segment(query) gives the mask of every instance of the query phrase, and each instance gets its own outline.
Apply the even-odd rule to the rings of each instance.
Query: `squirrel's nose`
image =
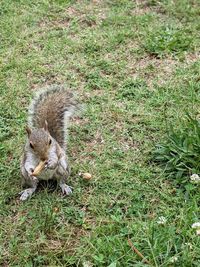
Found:
[[[41,161],[47,161],[48,159],[48,157],[46,156],[42,156],[41,159]]]

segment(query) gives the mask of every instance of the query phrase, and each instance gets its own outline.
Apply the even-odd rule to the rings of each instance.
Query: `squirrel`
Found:
[[[53,85],[39,92],[34,98],[28,109],[28,125],[26,126],[27,138],[22,157],[20,166],[22,178],[22,185],[29,187],[21,192],[20,193],[20,200],[24,201],[34,193],[40,180],[56,179],[64,195],[68,195],[72,193],[72,188],[65,183],[70,173],[70,170],[66,153],[66,144],[67,128],[69,123],[69,119],[74,113],[78,106],[73,94],[65,89],[63,86],[57,85]],[[45,167],[38,175],[34,175],[34,171],[40,162],[44,162]]]

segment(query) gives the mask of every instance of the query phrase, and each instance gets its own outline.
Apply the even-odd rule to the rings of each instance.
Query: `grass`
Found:
[[[164,165],[165,171],[170,177],[175,178],[175,182],[179,184],[182,183],[188,182],[189,175],[195,174],[199,173],[199,151],[200,125],[199,120],[195,118],[195,119],[188,115],[185,120],[184,124],[178,132],[174,132],[174,129],[169,129],[168,137],[165,143],[158,145],[153,154],[155,160],[159,162]]]
[[[19,1],[3,0],[0,7],[0,18],[1,37],[0,60],[1,64],[0,75],[0,150],[1,154],[0,169],[1,178],[0,193],[0,266],[7,266],[139,266],[147,266],[128,244],[128,238],[150,263],[151,266],[199,266],[200,256],[200,245],[199,238],[191,227],[192,223],[199,221],[199,189],[197,185],[192,185],[194,189],[185,191],[180,187],[175,187],[173,182],[169,180],[161,167],[154,163],[150,163],[151,153],[157,143],[164,143],[167,138],[166,118],[177,132],[182,126],[180,118],[184,119],[187,111],[193,116],[199,115],[199,69],[200,65],[199,48],[199,4],[197,0],[159,1],[132,1],[128,0],[104,1],[72,1],[56,0],[34,1],[23,0]],[[23,203],[19,202],[20,181],[19,160],[24,145],[27,108],[35,90],[52,83],[65,84],[78,93],[81,99],[86,105],[86,110],[83,116],[72,120],[69,135],[68,152],[72,169],[72,174],[68,182],[74,189],[73,196],[66,198],[62,198],[59,190],[53,190],[51,184],[41,186],[39,191],[28,201]],[[84,182],[77,173],[84,171],[92,173],[93,179],[89,182]],[[167,218],[166,225],[157,224],[160,216]],[[178,261],[172,262],[175,256]]]

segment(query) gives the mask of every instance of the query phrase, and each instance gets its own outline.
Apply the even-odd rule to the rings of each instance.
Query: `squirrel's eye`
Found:
[[[34,147],[32,143],[30,141],[30,146],[33,150],[34,148]]]
[[[50,138],[49,143],[50,146],[52,142],[52,141]]]

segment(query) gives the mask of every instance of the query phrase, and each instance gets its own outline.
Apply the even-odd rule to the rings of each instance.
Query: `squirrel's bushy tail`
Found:
[[[51,135],[62,147],[64,147],[67,134],[67,128],[69,119],[73,114],[78,106],[73,94],[65,89],[63,86],[58,85],[54,85],[46,88],[38,93],[34,98],[29,108],[28,119],[28,123],[30,127],[37,128],[43,128],[45,124],[45,119],[48,123],[48,128]]]

